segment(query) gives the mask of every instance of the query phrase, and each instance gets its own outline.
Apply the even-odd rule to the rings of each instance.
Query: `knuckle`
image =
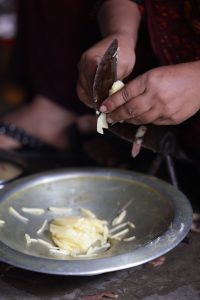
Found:
[[[173,116],[169,116],[171,117],[169,118],[171,123],[174,125],[177,125],[181,123],[181,120],[175,115],[171,115]]]
[[[157,76],[156,72],[152,72],[150,71],[146,73],[145,82],[146,80],[146,85],[151,87],[156,85],[158,79]]]
[[[120,90],[120,95],[124,103],[128,102],[129,98],[129,93],[127,88],[125,87]]]
[[[134,108],[130,105],[125,105],[124,108],[125,106],[125,111],[128,116],[133,117],[137,114],[136,113],[135,109],[132,109]]]
[[[158,84],[162,83],[163,80],[165,80],[165,72],[163,72],[164,67],[159,67],[154,69],[153,69],[147,72],[147,76],[148,76],[147,78],[149,82],[157,86]]]
[[[171,116],[173,113],[173,107],[170,103],[166,103],[164,108],[165,112],[166,117],[167,116]]]

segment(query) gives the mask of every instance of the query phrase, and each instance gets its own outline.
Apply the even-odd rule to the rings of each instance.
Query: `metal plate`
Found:
[[[176,246],[186,235],[191,227],[192,217],[192,208],[184,195],[172,186],[158,179],[133,172],[114,169],[88,168],[86,169],[66,169],[42,173],[18,180],[3,189],[0,194],[0,219],[6,220],[6,225],[0,226],[0,257],[2,261],[22,268],[44,273],[64,275],[92,275],[122,269],[139,265],[161,256]],[[56,216],[47,210],[49,206],[66,206],[72,208],[72,214],[78,214],[80,207],[90,209],[100,218],[111,221],[127,203],[129,203],[126,220],[133,222],[136,227],[134,231],[136,238],[133,242],[115,242],[109,250],[95,257],[63,260],[50,256],[47,250],[42,247],[33,248],[26,246],[24,234],[28,233],[32,237],[38,237],[36,232],[40,227],[45,218],[49,221]],[[9,206],[13,206],[16,210],[25,216],[21,211],[21,207],[39,207],[47,209],[45,215],[39,216],[28,216],[29,221],[26,225],[8,213]],[[42,238],[50,242],[48,233],[44,232]]]
[[[0,151],[0,188],[2,188],[5,184],[9,183],[13,180],[17,179],[24,175],[28,172],[28,168],[27,164],[23,160],[18,157],[12,152],[1,150]]]

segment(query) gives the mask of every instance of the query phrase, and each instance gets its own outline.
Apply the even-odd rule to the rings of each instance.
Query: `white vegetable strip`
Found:
[[[38,228],[37,234],[42,234],[47,224],[47,220],[45,220],[40,228],[39,230]]]
[[[31,238],[29,234],[25,233],[25,236],[26,242],[28,246],[33,242],[37,242],[37,239]]]
[[[31,238],[29,234],[25,233],[25,238],[28,246],[32,243],[38,243],[52,249],[57,249],[59,248],[55,247],[50,243],[46,241],[41,239],[37,239]]]
[[[37,242],[40,243],[40,244],[45,246],[49,248],[54,248],[54,246],[50,243],[46,241],[41,239],[37,239]]]
[[[109,229],[109,233],[112,233],[127,226],[128,224],[128,222],[123,222],[125,223],[122,223],[118,225],[115,227],[113,227],[110,231]]]
[[[34,215],[40,215],[44,214],[45,210],[40,208],[29,208],[23,207],[22,210],[23,212]]]
[[[115,239],[124,235],[128,233],[129,231],[129,229],[125,229],[119,232],[114,235],[109,236],[110,239]]]
[[[100,252],[104,250],[106,250],[111,246],[110,243],[107,243],[102,246],[100,247],[90,247],[87,252],[86,254],[89,255],[94,253],[98,254]]]
[[[85,217],[92,218],[96,218],[96,215],[94,213],[89,210],[84,208],[80,208],[81,212],[81,214]]]
[[[31,243],[34,242],[32,243],[37,243],[38,241],[38,239],[31,238]]]
[[[98,118],[97,121],[97,132],[101,134],[105,133],[104,132],[103,130],[104,128],[106,129],[108,128],[108,124],[106,119],[106,115],[105,113],[101,113]]]
[[[132,222],[128,221],[127,224],[130,228],[134,229],[135,227],[135,226]]]
[[[106,129],[108,128],[108,124],[106,118],[106,114],[104,113],[100,113],[98,118],[97,121],[97,132],[101,134],[105,133],[104,132],[103,130],[104,128]],[[110,96],[116,92],[120,90],[124,87],[124,83],[122,81],[118,80],[114,82],[110,90],[109,91],[109,96]]]
[[[88,255],[89,254],[80,254],[72,253],[70,254],[71,256],[77,258],[75,257],[79,258],[83,258],[88,257],[95,256],[98,254],[96,253],[92,253]]]
[[[29,219],[24,217],[20,214],[11,206],[9,208],[9,213],[15,217],[23,222],[27,223],[29,220]]]
[[[123,88],[125,84],[121,81],[119,80],[118,80],[114,82],[110,90],[109,91],[109,96],[110,96]]]
[[[29,234],[25,233],[25,237],[27,245],[29,246],[31,243],[31,239]]]
[[[5,221],[4,220],[0,220],[0,225],[4,225],[5,223]]]
[[[134,201],[132,199],[130,200],[122,207],[120,211],[126,210],[132,203]]]
[[[62,214],[71,212],[73,210],[71,208],[63,207],[52,207],[52,206],[47,209],[50,211],[56,213],[62,213]]]
[[[126,242],[127,242],[135,240],[136,237],[134,236],[129,237],[122,240]]]
[[[140,126],[137,131],[136,134],[135,138],[136,137],[137,138],[142,138],[146,132],[147,131],[147,127],[145,126]]]
[[[117,217],[113,219],[112,224],[112,226],[115,226],[123,222],[124,218],[126,217],[127,211],[125,210],[123,210]]]

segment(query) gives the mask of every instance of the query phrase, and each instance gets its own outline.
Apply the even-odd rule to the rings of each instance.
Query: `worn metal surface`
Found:
[[[139,265],[158,257],[175,247],[187,234],[191,225],[192,212],[189,202],[183,194],[170,185],[156,178],[133,172],[114,169],[96,168],[83,169],[78,168],[46,172],[35,175],[16,181],[3,190],[0,195],[0,219],[6,220],[6,226],[1,226],[0,233],[1,240],[0,245],[0,256],[2,261],[27,269],[45,273],[64,275],[91,275],[123,269]],[[47,211],[49,206],[65,207],[72,207],[72,214],[78,214],[80,206],[92,210],[100,219],[112,220],[127,203],[129,203],[126,220],[134,223],[136,227],[133,233],[137,238],[131,242],[115,242],[110,249],[94,258],[86,259],[56,259],[43,247],[27,247],[24,234],[28,233],[33,239],[38,237],[36,233],[45,219],[49,221],[56,216]],[[30,220],[26,225],[8,213],[9,206],[13,206],[20,213],[22,207],[41,207],[46,209],[45,215],[39,216],[27,216]],[[50,241],[47,230],[41,238]]]
[[[100,61],[95,74],[93,86],[93,91],[92,96],[94,103],[94,107],[96,111],[100,109],[99,108],[104,100],[108,97],[109,93],[109,91],[111,88],[113,84],[117,79],[117,56],[118,46],[118,42],[115,38],[111,43]]]

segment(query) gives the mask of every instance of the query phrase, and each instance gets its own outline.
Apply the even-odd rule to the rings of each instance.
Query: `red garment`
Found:
[[[169,64],[173,64],[198,60],[200,59],[200,0],[170,0],[166,1],[160,0],[145,0],[145,10],[150,38],[153,50],[162,65]]]
[[[145,12],[150,40],[153,51],[161,65],[167,65],[200,60],[200,0],[145,0],[144,2]],[[182,145],[188,154],[199,156],[200,150],[200,112],[179,126],[179,140]]]

